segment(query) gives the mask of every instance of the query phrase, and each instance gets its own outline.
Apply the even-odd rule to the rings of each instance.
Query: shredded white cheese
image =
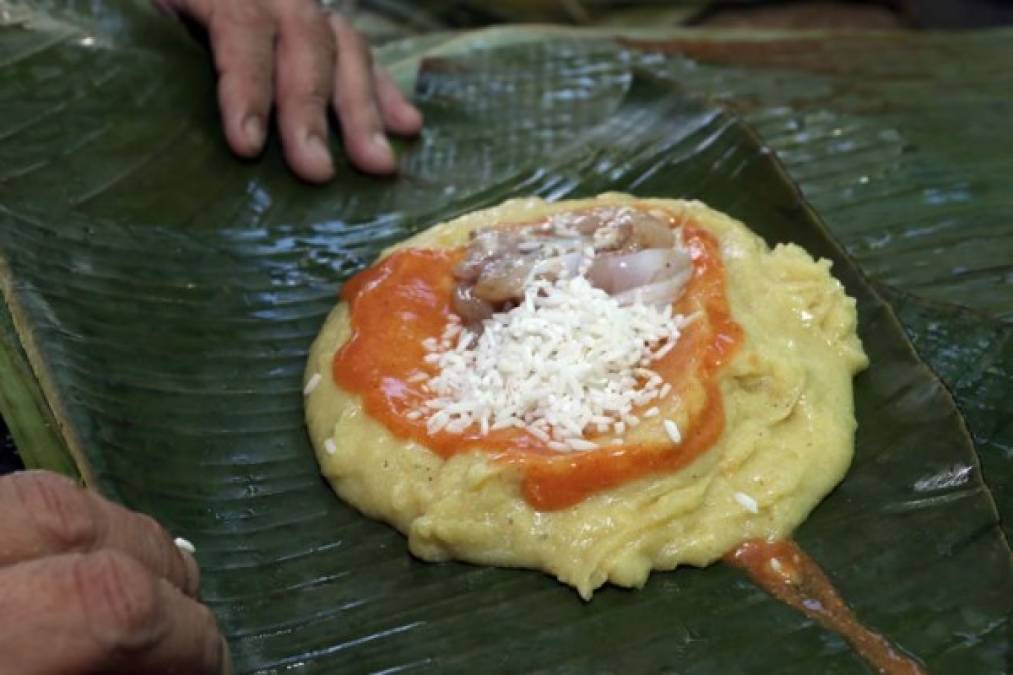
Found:
[[[632,411],[658,398],[665,386],[659,374],[645,367],[668,351],[679,337],[684,318],[673,314],[670,305],[661,309],[639,303],[623,306],[580,274],[553,281],[535,279],[526,286],[524,300],[516,307],[485,320],[480,335],[454,324],[437,340],[427,338],[425,360],[438,372],[421,386],[432,395],[418,411],[426,418],[428,434],[444,431],[459,433],[476,426],[481,433],[510,427],[523,428],[559,452],[594,450],[599,445],[582,437],[586,432],[612,427],[618,434],[641,421]],[[654,407],[645,416],[657,414]]]
[[[674,445],[680,444],[682,439],[680,431],[676,423],[669,419],[664,419],[663,425],[667,435]]]
[[[303,392],[304,396],[307,396],[313,392],[319,385],[322,379],[321,373],[314,373],[310,378],[305,385]]]
[[[755,499],[746,493],[740,492],[734,492],[733,497],[738,504],[751,513],[758,513],[758,505]]]
[[[192,542],[185,538],[181,537],[176,537],[174,540],[174,545],[181,550],[186,552],[192,555],[196,553],[196,549]]]

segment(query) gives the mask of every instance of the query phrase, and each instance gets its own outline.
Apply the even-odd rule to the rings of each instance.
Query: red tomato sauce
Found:
[[[752,540],[744,543],[724,557],[726,562],[745,571],[754,582],[774,597],[816,621],[822,626],[839,634],[876,672],[888,675],[924,675],[925,671],[918,662],[902,653],[883,636],[862,625],[838,594],[822,569],[791,540],[776,541]]]
[[[349,280],[340,295],[350,306],[351,337],[333,357],[333,378],[340,387],[361,397],[365,411],[399,437],[421,443],[444,458],[480,447],[497,461],[518,465],[522,475],[521,489],[524,499],[538,510],[554,510],[568,507],[595,493],[650,474],[678,471],[716,443],[724,429],[724,410],[716,375],[742,342],[743,332],[731,317],[725,291],[725,274],[716,237],[690,223],[683,226],[683,239],[691,255],[694,271],[674,309],[685,316],[696,314],[696,319],[685,327],[674,349],[650,366],[672,386],[672,396],[682,393],[691,381],[703,391],[699,404],[690,409],[681,444],[673,445],[665,436],[652,443],[610,445],[591,451],[560,453],[529,433],[515,428],[492,431],[483,437],[473,428],[461,433],[440,432],[428,434],[425,419],[410,420],[406,415],[430,397],[420,385],[411,382],[411,376],[421,371],[434,374],[433,368],[424,362],[423,339],[440,338],[452,315],[453,267],[464,256],[464,250],[405,249],[397,252]]]

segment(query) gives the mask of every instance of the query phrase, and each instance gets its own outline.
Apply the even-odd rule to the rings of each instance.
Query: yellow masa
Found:
[[[407,536],[412,554],[429,561],[457,559],[479,564],[538,568],[575,587],[586,600],[603,583],[642,587],[652,569],[671,570],[681,564],[707,566],[746,539],[788,537],[827,493],[844,477],[852,458],[855,425],[851,378],[868,363],[856,332],[856,305],[830,273],[830,261],[814,261],[803,249],[791,244],[770,248],[741,223],[696,201],[641,199],[611,192],[592,199],[548,203],[536,198],[514,200],[433,227],[393,248],[450,248],[465,244],[472,230],[508,223],[529,222],[565,211],[624,204],[666,209],[714,233],[720,243],[731,312],[746,334],[742,347],[719,376],[726,415],[725,431],[715,445],[687,467],[671,474],[649,476],[596,494],[571,507],[551,512],[537,512],[520,495],[518,469],[490,461],[480,448],[445,460],[420,444],[398,438],[363,411],[360,398],[338,387],[330,375],[334,354],[350,335],[348,307],[341,302],[331,313],[311,350],[305,380],[319,382],[306,397],[307,424],[323,473],[338,495],[367,515],[391,524]],[[637,433],[663,433],[656,424]],[[676,408],[664,412],[678,418]]]

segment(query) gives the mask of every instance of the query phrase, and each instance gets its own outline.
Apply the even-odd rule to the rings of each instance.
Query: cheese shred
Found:
[[[618,433],[639,422],[634,410],[662,397],[670,388],[657,373],[645,367],[667,353],[679,338],[685,317],[673,315],[671,304],[660,308],[638,302],[623,306],[580,274],[551,281],[537,278],[527,285],[523,300],[509,311],[499,312],[483,322],[480,331],[453,328],[440,340],[425,340],[426,360],[436,372],[421,387],[431,395],[417,411],[425,419],[429,435],[443,431],[457,433],[476,427],[482,436],[490,430],[516,427],[527,431],[559,452],[588,451],[600,446],[584,438],[586,433],[611,427]],[[652,406],[643,416],[655,416],[657,408]]]

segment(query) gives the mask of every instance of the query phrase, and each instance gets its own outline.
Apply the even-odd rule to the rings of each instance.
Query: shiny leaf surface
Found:
[[[1006,345],[1013,308],[1013,211],[1008,188],[1013,148],[1013,127],[1004,121],[1013,110],[1013,78],[1005,65],[1013,56],[1009,30],[963,34],[959,38],[937,35],[800,33],[742,38],[741,34],[715,34],[701,41],[696,34],[628,42],[655,73],[690,90],[736,108],[778,154],[801,189],[865,272],[902,304],[900,317],[916,345],[954,393],[972,429],[1008,538],[1013,530],[1013,493],[1008,486],[1013,467],[1008,415],[998,403],[1009,396],[1008,373],[1013,372],[1013,357]],[[968,333],[965,318],[972,317],[976,327]],[[967,386],[980,375],[980,386]]]
[[[211,73],[202,54],[145,14],[96,3],[61,9],[57,28],[43,20],[47,5],[12,5],[35,19],[0,23],[0,247],[5,262],[3,292],[25,355],[87,478],[113,498],[151,513],[196,544],[205,575],[203,593],[229,635],[239,673],[417,670],[445,672],[614,671],[845,673],[863,668],[842,641],[774,601],[725,566],[655,575],[642,592],[606,589],[585,605],[569,590],[538,573],[414,562],[399,535],[340,504],[319,478],[302,423],[301,373],[307,349],[343,278],[367,264],[382,246],[447,217],[523,193],[559,198],[619,189],[646,195],[696,196],[744,220],[770,241],[794,241],[834,261],[836,272],[860,302],[861,330],[874,366],[857,379],[858,448],[852,474],[799,531],[798,540],[827,570],[860,617],[927,662],[932,672],[999,672],[1006,662],[1013,581],[1009,552],[964,425],[949,393],[913,352],[892,312],[828,234],[769,150],[738,117],[683,93],[660,68],[672,65],[602,40],[557,36],[520,45],[460,43],[425,62],[415,91],[430,123],[420,140],[403,148],[401,177],[390,182],[367,179],[342,166],[336,182],[319,190],[294,181],[273,145],[257,163],[231,159],[218,132]]]

